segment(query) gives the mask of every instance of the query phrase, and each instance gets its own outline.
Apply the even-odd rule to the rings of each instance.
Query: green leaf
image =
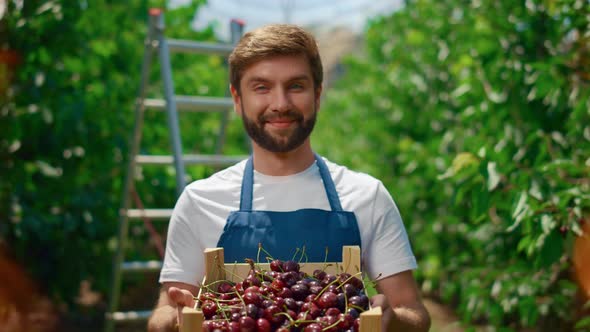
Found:
[[[511,232],[518,227],[524,218],[528,215],[529,211],[529,207],[527,203],[527,199],[528,195],[525,191],[521,192],[516,206],[512,214],[512,218],[514,219],[514,223],[505,231]]]
[[[590,328],[590,316],[580,319],[577,323],[576,321],[575,328],[577,330],[582,330],[586,328]]]
[[[497,188],[497,187],[500,182],[500,176],[496,168],[496,163],[494,162],[488,162],[487,167],[487,172],[488,176],[487,187],[488,191],[492,191]]]

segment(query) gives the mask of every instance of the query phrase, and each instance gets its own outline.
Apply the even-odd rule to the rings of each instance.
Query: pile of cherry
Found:
[[[203,287],[199,299],[201,309],[206,319],[203,325],[203,331],[275,332],[293,331],[308,332],[359,331],[359,314],[368,309],[369,300],[364,292],[362,280],[347,273],[333,275],[321,270],[315,270],[311,276],[299,270],[301,265],[294,261],[272,260],[269,271],[258,269],[250,260],[251,270],[242,282],[217,281]]]

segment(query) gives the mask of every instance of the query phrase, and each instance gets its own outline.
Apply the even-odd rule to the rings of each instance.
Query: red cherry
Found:
[[[272,260],[270,263],[270,269],[275,272],[283,272],[283,263],[281,260],[275,259],[277,260]]]
[[[205,293],[201,293],[200,297],[199,295],[199,300],[202,301],[214,299],[218,298],[217,297],[214,293],[210,292],[203,292]]]
[[[321,286],[325,287],[330,284],[336,280],[336,276],[335,276],[331,274],[327,274],[320,282]]]
[[[270,322],[266,319],[262,318],[260,318],[256,321],[257,331],[258,332],[270,332],[271,330],[271,326]]]
[[[320,308],[315,303],[311,302],[307,302],[303,304],[301,308],[301,311],[305,311],[309,312],[309,313],[313,319],[321,315],[322,312]]]
[[[258,293],[252,292],[247,292],[249,293],[244,293],[244,295],[242,296],[244,303],[249,304],[253,304],[257,306],[259,306],[262,304],[263,300],[262,296]]]
[[[332,284],[327,287],[327,291],[337,294],[341,292],[341,289],[337,287],[339,287],[339,286],[335,284]]]
[[[337,316],[341,314],[340,310],[338,308],[332,307],[330,308],[329,308],[325,311],[325,315],[328,316]]]
[[[257,326],[256,322],[253,318],[246,316],[244,316],[240,318],[240,320],[239,325],[240,323],[241,332],[255,332]]]
[[[214,321],[207,320],[203,322],[202,328],[204,332],[207,332],[214,331],[216,327],[216,322]]]
[[[254,292],[256,293],[260,293],[260,287],[256,286],[251,286],[247,288],[244,291],[244,293]]]
[[[322,326],[318,323],[312,323],[305,327],[304,332],[322,332],[323,330]]]
[[[234,291],[234,288],[232,284],[228,282],[222,282],[218,285],[217,290],[220,293],[229,293]]]
[[[260,309],[256,305],[252,304],[247,304],[245,310],[245,315],[254,319],[258,318],[258,316]]]
[[[320,293],[323,289],[323,287],[321,286],[313,286],[309,287],[309,292],[312,294],[316,294],[316,295]]]
[[[231,323],[230,321],[228,328],[229,328],[229,332],[241,332],[241,330],[240,323],[238,322],[232,321]]]
[[[281,308],[275,305],[271,305],[263,311],[263,317],[270,322],[271,322],[276,325],[280,325],[285,319],[286,318],[284,315],[280,314],[282,312]]]
[[[299,272],[300,266],[297,262],[290,260],[283,263],[283,268],[285,272]]]
[[[316,302],[320,308],[326,309],[331,307],[335,307],[338,303],[336,294],[335,294],[331,292],[324,292]]]
[[[339,325],[339,327],[343,326],[347,326],[343,329],[345,330],[350,328],[353,326],[355,318],[348,314],[343,314],[339,315],[339,320],[340,318],[343,322],[342,321]]]
[[[284,298],[292,298],[293,296],[293,294],[290,288],[284,287],[281,291],[277,293],[277,296]]]
[[[201,307],[201,309],[206,319],[209,319],[215,315],[218,309],[218,307],[216,303],[210,300],[205,300],[207,301],[204,301]]]
[[[281,297],[276,297],[274,300],[274,305],[279,306],[277,307],[282,308],[284,307],[286,303],[285,304],[285,299]]]
[[[326,272],[318,269],[313,271],[313,275],[316,279],[321,280],[326,276]]]
[[[354,331],[359,331],[360,329],[360,318],[356,318],[354,321],[353,326]]]
[[[281,291],[287,285],[282,280],[278,279],[274,279],[271,284],[271,290],[275,293],[277,293]]]
[[[294,311],[298,311],[299,307],[296,300],[292,298],[285,298],[284,300],[285,306],[289,309]]]

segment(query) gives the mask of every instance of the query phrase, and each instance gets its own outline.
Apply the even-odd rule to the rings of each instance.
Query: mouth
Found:
[[[296,122],[294,119],[273,119],[265,122],[272,127],[283,129],[289,127]]]

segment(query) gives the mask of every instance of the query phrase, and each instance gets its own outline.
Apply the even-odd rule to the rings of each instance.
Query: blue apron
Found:
[[[236,262],[243,263],[245,258],[257,259],[259,243],[274,259],[288,260],[293,258],[299,248],[298,260],[301,250],[305,249],[305,256],[302,261],[317,262],[335,262],[342,261],[342,246],[349,245],[361,245],[360,233],[354,212],[343,211],[333,182],[325,162],[316,153],[315,157],[332,211],[317,209],[302,209],[288,212],[266,211],[252,211],[253,187],[253,162],[251,156],[247,161],[242,182],[240,205],[240,210],[231,212],[217,245],[224,248],[225,262],[230,263]],[[262,252],[260,256],[260,262],[266,262],[266,254]]]

